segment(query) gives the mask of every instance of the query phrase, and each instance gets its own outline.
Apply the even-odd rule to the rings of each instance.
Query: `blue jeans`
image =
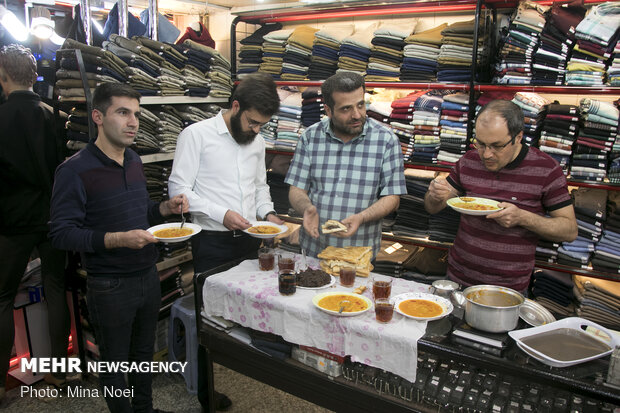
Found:
[[[31,253],[36,248],[41,259],[41,268],[43,285],[48,311],[48,323],[50,335],[51,351],[51,357],[62,358],[67,357],[67,348],[70,329],[70,318],[66,300],[65,279],[64,271],[66,258],[66,252],[52,248],[45,231],[35,233],[11,235],[0,235],[0,387],[4,387],[9,366],[9,361],[15,333],[13,314],[14,301]],[[58,378],[64,378],[64,374],[53,374]]]
[[[127,361],[131,362],[152,361],[156,327],[161,301],[160,283],[155,266],[136,273],[113,276],[97,274],[87,274],[87,306],[99,349],[101,361]],[[133,389],[133,397],[106,397],[106,402],[111,413],[150,413],[152,409],[152,373],[128,373],[128,383],[126,383],[123,373],[99,373],[101,388]]]

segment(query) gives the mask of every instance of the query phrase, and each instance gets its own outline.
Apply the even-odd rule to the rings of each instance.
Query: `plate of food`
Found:
[[[182,228],[180,228],[181,224],[179,221],[174,223],[168,223],[157,225],[147,229],[154,237],[160,241],[167,243],[172,243],[181,242],[187,240],[201,231],[201,227],[199,225],[191,223],[185,223]]]
[[[339,316],[354,316],[362,314],[367,311],[372,307],[372,301],[367,297],[357,294],[350,293],[342,291],[333,291],[331,292],[325,292],[317,294],[313,297],[312,302],[318,309],[332,315]]]
[[[297,274],[296,280],[297,288],[302,289],[316,290],[330,287],[335,284],[336,280],[334,277],[324,271],[319,269],[316,270],[309,268],[307,270],[301,271]]]
[[[446,204],[458,212],[464,214],[481,216],[490,214],[501,210],[502,208],[498,207],[499,202],[491,199],[467,196],[461,196],[448,199]]]
[[[427,321],[436,320],[444,317],[453,311],[453,306],[450,301],[442,297],[433,294],[425,293],[410,292],[398,295],[392,298],[395,311],[406,317],[421,321]]]
[[[256,221],[258,222],[253,222],[251,227],[242,231],[253,237],[263,239],[267,239],[276,237],[276,236],[286,232],[289,228],[285,225],[280,225],[273,223],[269,221]]]

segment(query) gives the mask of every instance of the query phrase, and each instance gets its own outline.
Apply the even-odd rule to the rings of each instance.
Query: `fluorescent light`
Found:
[[[53,32],[49,39],[51,42],[59,46],[61,46],[64,44],[65,40],[66,39]]]
[[[41,39],[48,39],[52,35],[55,23],[51,19],[51,15],[48,9],[40,6],[33,7],[31,23],[30,25],[32,34]]]
[[[93,25],[98,31],[101,34],[103,34],[104,30],[100,23],[96,20],[93,17],[91,20]]]
[[[28,30],[20,20],[16,17],[14,13],[4,7],[5,6],[0,5],[0,22],[16,41],[23,41],[27,40],[28,36]]]

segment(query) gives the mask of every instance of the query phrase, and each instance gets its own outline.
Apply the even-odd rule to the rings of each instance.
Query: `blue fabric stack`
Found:
[[[439,136],[441,129],[439,125],[440,120],[441,108],[443,101],[443,95],[449,93],[445,91],[432,90],[426,92],[415,100],[413,117],[411,124],[415,127],[414,134],[414,152],[411,158],[412,162],[427,164],[434,164],[438,163],[438,156],[440,140]]]
[[[383,27],[374,32],[374,37],[371,42],[372,44],[366,78],[367,81],[398,81],[400,74],[400,68],[403,58],[403,49],[405,45],[404,40],[410,33],[394,28]]]
[[[458,93],[445,95],[441,106],[442,108],[440,124],[441,128],[440,135],[440,149],[438,155],[438,160],[442,165],[453,166],[467,150],[467,127],[469,107],[469,95],[465,93]]]

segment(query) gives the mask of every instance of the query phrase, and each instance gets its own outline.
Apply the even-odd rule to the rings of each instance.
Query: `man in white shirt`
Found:
[[[279,109],[279,100],[275,83],[269,74],[257,73],[245,77],[232,94],[230,110],[220,112],[217,116],[189,126],[179,135],[171,175],[169,179],[169,192],[171,197],[182,193],[188,198],[193,222],[201,226],[203,230],[191,239],[195,273],[203,272],[246,255],[258,249],[261,240],[249,236],[241,231],[250,227],[250,220],[263,219],[279,224],[285,223],[275,214],[266,179],[265,154],[265,143],[258,131]],[[198,397],[205,409],[208,403],[204,380],[199,373],[198,388]],[[216,408],[225,409],[230,402],[225,396],[216,394]],[[199,354],[199,365],[203,355]]]

